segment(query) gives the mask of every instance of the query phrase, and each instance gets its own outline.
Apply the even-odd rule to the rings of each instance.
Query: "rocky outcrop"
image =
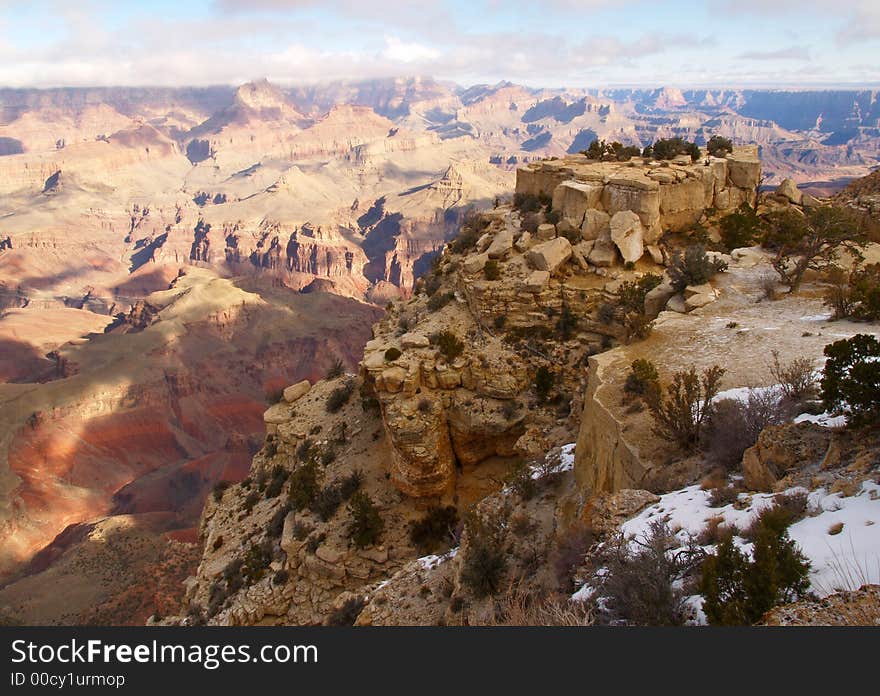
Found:
[[[589,379],[584,397],[584,407],[577,440],[574,469],[577,483],[589,495],[601,493],[613,493],[622,489],[638,487],[644,480],[651,466],[640,459],[638,448],[627,440],[624,423],[621,417],[603,401],[602,391],[604,372],[609,358],[607,354],[590,357]]]
[[[475,465],[490,457],[515,455],[515,443],[522,433],[523,413],[509,414],[503,409],[503,403],[516,397],[527,385],[528,377],[523,369],[502,368],[506,351],[497,343],[483,348],[481,359],[469,352],[451,361],[442,358],[426,339],[415,341],[410,333],[398,339],[383,332],[367,345],[361,367],[365,382],[370,385],[382,409],[382,419],[392,452],[390,471],[393,482],[406,494],[418,497],[438,496],[451,491],[457,467]],[[402,353],[389,362],[389,350],[399,349]]]
[[[773,608],[763,618],[760,625],[776,626],[880,626],[880,585],[866,584],[856,590],[839,591],[821,599],[807,599]]]
[[[663,232],[683,230],[701,219],[710,207],[722,214],[733,211],[743,202],[754,203],[761,170],[761,164],[755,147],[739,147],[724,158],[708,157],[697,162],[658,162],[636,157],[627,163],[591,161],[580,155],[533,163],[517,170],[517,194],[552,197],[552,207],[561,217],[582,230],[585,239],[597,239],[604,228],[603,218],[589,211],[600,211],[610,216],[626,210],[637,215],[642,226],[645,244],[653,244]]]
[[[819,466],[826,457],[832,442],[832,433],[826,428],[809,423],[804,424],[772,426],[762,431],[756,444],[744,452],[742,463],[745,484],[750,490],[761,491],[773,491],[778,480],[795,471]]]

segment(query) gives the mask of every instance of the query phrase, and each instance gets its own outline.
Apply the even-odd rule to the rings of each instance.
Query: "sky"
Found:
[[[390,0],[106,0],[0,0],[0,86],[28,87],[136,85],[171,86],[237,84],[264,77],[283,85],[397,76],[428,76],[467,85],[505,80],[536,87],[671,86],[880,87],[880,0],[454,0],[431,3]]]

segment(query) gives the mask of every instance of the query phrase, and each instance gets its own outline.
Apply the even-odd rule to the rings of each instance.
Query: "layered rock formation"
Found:
[[[523,195],[551,197],[554,210],[590,238],[596,239],[597,217],[595,211],[614,217],[619,214],[616,232],[619,238],[642,237],[646,244],[654,244],[663,232],[684,230],[700,220],[708,208],[723,213],[734,210],[743,203],[754,204],[761,173],[761,165],[756,148],[742,146],[724,158],[707,156],[696,163],[687,155],[668,163],[639,159],[624,163],[592,161],[581,155],[534,163],[517,170],[516,193]],[[627,255],[634,255],[638,243],[626,241]],[[642,230],[635,228],[632,213],[636,214]]]

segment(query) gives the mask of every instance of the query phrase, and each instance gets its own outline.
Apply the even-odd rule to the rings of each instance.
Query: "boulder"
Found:
[[[559,237],[549,241],[543,242],[535,246],[528,251],[526,255],[531,266],[537,270],[542,270],[550,272],[552,274],[571,257],[572,249],[570,242],[565,237]]]
[[[429,346],[429,340],[425,335],[410,332],[403,335],[400,338],[401,345],[405,348],[425,348]]]
[[[651,290],[646,294],[644,302],[645,314],[652,317],[657,316],[665,307],[670,298],[677,294],[670,281],[665,281]]]
[[[630,262],[634,263],[640,259],[644,252],[644,237],[643,228],[638,215],[631,211],[622,211],[614,214],[610,220],[611,239],[619,250],[625,262]]]
[[[570,218],[577,224],[581,223],[587,210],[601,206],[602,186],[590,183],[574,181],[565,181],[555,188],[553,193],[552,204],[552,209],[558,212],[564,217]]]
[[[684,303],[686,311],[689,312],[693,310],[707,305],[716,300],[717,296],[714,291],[705,293],[693,295],[684,299]]]
[[[487,253],[489,258],[494,259],[499,259],[503,258],[509,253],[513,246],[513,230],[507,227],[497,233],[488,248]]]
[[[534,292],[532,293],[542,292],[548,285],[550,277],[550,272],[543,270],[535,270],[525,279],[524,288],[527,292]]]
[[[472,255],[465,259],[462,265],[464,272],[470,274],[474,274],[482,272],[489,258],[488,253],[481,253],[483,254]]]
[[[581,229],[582,238],[586,241],[610,237],[610,221],[611,217],[605,211],[591,209],[586,211]]]
[[[666,310],[676,312],[682,314],[687,313],[687,309],[684,298],[681,294],[676,294],[671,297],[666,304],[665,308]]]
[[[662,250],[656,245],[648,245],[646,249],[648,253],[651,257],[654,262],[659,265],[665,265],[665,259]]]
[[[292,403],[296,401],[306,394],[307,394],[310,389],[311,385],[308,380],[303,380],[284,389],[283,394],[284,400],[288,403]]]
[[[697,296],[698,295],[711,294],[715,293],[714,289],[710,283],[704,283],[704,284],[693,286],[688,286],[684,289],[683,293],[686,300],[691,297]]]
[[[580,251],[579,244],[572,247],[572,257],[580,269],[584,271],[589,271],[589,265],[584,254]]]
[[[545,223],[539,225],[536,232],[536,235],[539,240],[546,241],[554,239],[556,236],[556,229],[553,224]]]
[[[610,267],[617,261],[617,253],[616,248],[610,240],[601,238],[596,240],[588,256],[588,261],[595,266],[602,267]]]
[[[576,225],[568,218],[562,218],[556,226],[557,235],[569,238],[569,234],[579,230],[580,224]]]
[[[532,241],[532,235],[527,230],[520,235],[515,244],[515,247],[518,252],[523,253],[529,249],[531,245]]]
[[[737,147],[734,151],[726,156],[728,167],[728,181],[735,187],[752,191],[756,188],[760,180],[761,168],[761,162],[757,155],[756,148]],[[733,205],[729,207],[737,207]]]
[[[785,178],[776,189],[776,193],[785,197],[792,203],[799,205],[802,203],[803,195],[793,180],[789,178]]]
[[[404,382],[406,378],[406,371],[402,368],[398,366],[394,366],[387,369],[382,372],[380,378],[384,390],[390,393],[398,393],[403,387]]]
[[[771,426],[767,427],[761,432],[755,445],[744,452],[742,461],[745,486],[754,491],[771,491],[779,479],[792,471],[801,470],[816,466],[823,461],[829,449],[833,435],[830,430],[811,423],[802,423]]]
[[[271,425],[277,425],[285,423],[291,420],[292,416],[290,406],[286,401],[281,401],[272,406],[264,412],[263,417],[264,423]]]
[[[731,253],[732,265],[742,268],[749,268],[754,267],[762,263],[765,259],[765,253],[758,247],[743,247],[745,248],[734,249]]]
[[[477,250],[481,253],[486,251],[492,242],[493,236],[491,233],[487,232],[482,235],[477,241],[476,246]]]
[[[603,205],[606,211],[612,214],[619,212],[633,212],[637,214],[642,224],[644,237],[648,244],[656,241],[662,233],[660,222],[660,188],[659,183],[637,173],[625,176],[611,176],[603,191]]]
[[[819,207],[822,205],[822,202],[817,198],[809,194],[802,194],[801,205],[806,209],[811,209]]]

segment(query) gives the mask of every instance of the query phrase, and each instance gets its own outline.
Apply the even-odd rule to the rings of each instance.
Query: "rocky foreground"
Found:
[[[685,455],[653,434],[651,419],[623,390],[632,360],[649,355],[664,377],[679,369],[722,363],[727,370],[721,384],[728,391],[773,384],[772,368],[762,357],[777,349],[788,355],[818,356],[829,338],[876,331],[872,326],[828,319],[814,277],[796,293],[785,293],[772,282],[771,255],[757,247],[712,253],[722,271],[702,286],[674,287],[667,265],[693,237],[717,241],[719,221],[744,203],[755,204],[761,163],[748,148],[723,158],[658,162],[598,163],[575,157],[535,164],[518,172],[516,206],[503,203],[467,225],[447,248],[409,301],[395,303],[373,330],[357,375],[331,371],[325,380],[290,385],[281,401],[264,413],[268,437],[243,484],[218,487],[204,510],[199,533],[204,552],[197,574],[188,580],[186,615],[152,619],[165,623],[258,624],[375,624],[591,623],[597,619],[587,599],[595,562],[625,526],[661,507],[659,493],[706,503],[698,524],[723,514],[742,523],[776,493],[800,487],[821,499],[872,502],[877,471],[870,459],[873,444],[818,424],[780,425],[766,431],[744,459],[746,476],[734,475],[739,497],[715,509],[709,491],[732,484],[708,481],[712,464],[702,455]],[[825,203],[784,187],[759,205],[798,211]],[[640,313],[625,312],[626,294],[654,274]],[[815,587],[830,571],[816,556]],[[685,521],[672,531],[689,540]]]

